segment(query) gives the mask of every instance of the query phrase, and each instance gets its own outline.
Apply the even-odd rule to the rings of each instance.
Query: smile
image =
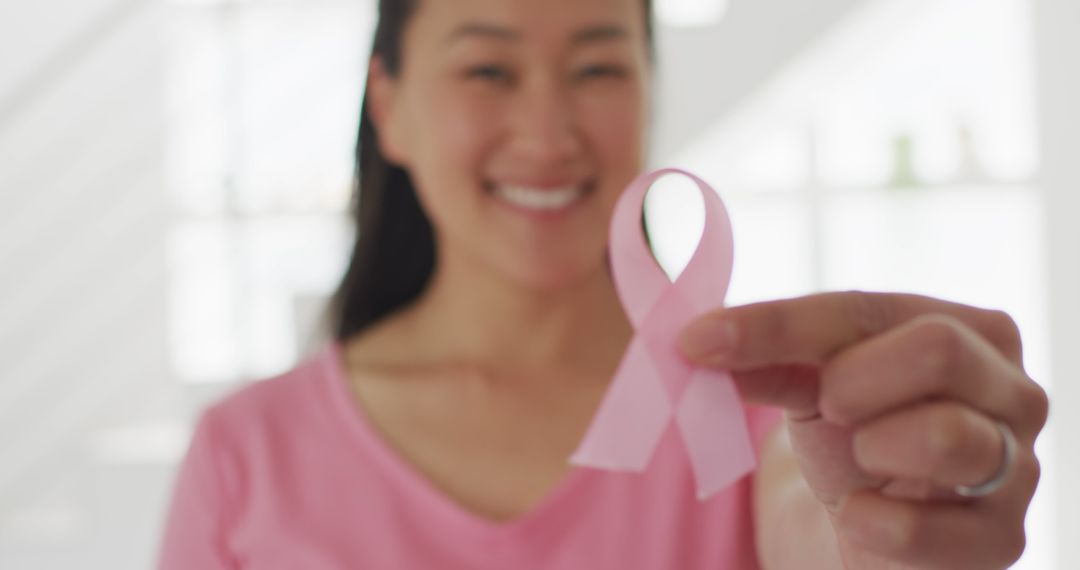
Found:
[[[498,185],[494,187],[493,194],[498,198],[515,207],[540,211],[553,211],[565,208],[581,199],[587,192],[587,185],[572,185],[542,189],[524,186],[510,185]]]

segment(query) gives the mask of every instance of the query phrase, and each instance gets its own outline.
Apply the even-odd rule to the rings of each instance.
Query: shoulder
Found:
[[[327,392],[330,381],[329,361],[335,354],[331,346],[282,374],[253,382],[233,390],[204,408],[197,418],[184,460],[179,467],[170,517],[170,541],[183,546],[172,546],[173,550],[206,548],[206,542],[191,546],[185,542],[194,538],[193,533],[226,533],[243,524],[254,505],[280,495],[292,476],[282,466],[313,466],[309,451],[326,449],[311,443],[327,440],[327,430],[335,429],[328,406],[332,404]],[[172,556],[188,561],[188,552],[174,552]],[[219,535],[205,540],[219,540]]]
[[[335,405],[332,388],[336,347],[330,346],[280,375],[259,380],[235,389],[205,407],[197,417],[189,445],[185,462],[193,480],[204,480],[218,488],[218,496],[239,500],[248,494],[254,481],[274,471],[274,466],[294,462],[312,448],[312,441],[325,441],[331,433],[339,429],[334,419]]]
[[[333,345],[324,348],[284,373],[255,381],[233,389],[204,408],[197,421],[196,433],[202,431],[215,438],[239,443],[292,429],[293,425],[309,423],[314,418],[325,416],[326,407],[332,398],[327,392],[333,379],[338,351]]]

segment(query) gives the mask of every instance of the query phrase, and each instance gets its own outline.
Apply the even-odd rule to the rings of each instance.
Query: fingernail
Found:
[[[685,355],[692,360],[716,363],[726,360],[733,354],[737,338],[736,325],[732,319],[721,317],[707,317],[695,321],[685,329],[681,337],[681,346]]]

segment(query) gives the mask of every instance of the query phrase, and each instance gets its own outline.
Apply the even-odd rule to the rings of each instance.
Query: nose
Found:
[[[572,161],[582,150],[583,144],[577,121],[570,88],[553,78],[536,79],[520,88],[512,117],[512,146],[518,157],[543,166],[552,166]]]

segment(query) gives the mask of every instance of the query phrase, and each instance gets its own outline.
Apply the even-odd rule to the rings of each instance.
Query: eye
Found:
[[[465,76],[469,79],[476,79],[498,83],[510,83],[513,78],[512,72],[505,66],[494,64],[485,64],[471,67],[466,71]]]
[[[609,78],[617,79],[626,77],[629,72],[625,67],[619,65],[607,64],[596,64],[582,67],[577,74],[578,78],[584,80],[590,79]]]

